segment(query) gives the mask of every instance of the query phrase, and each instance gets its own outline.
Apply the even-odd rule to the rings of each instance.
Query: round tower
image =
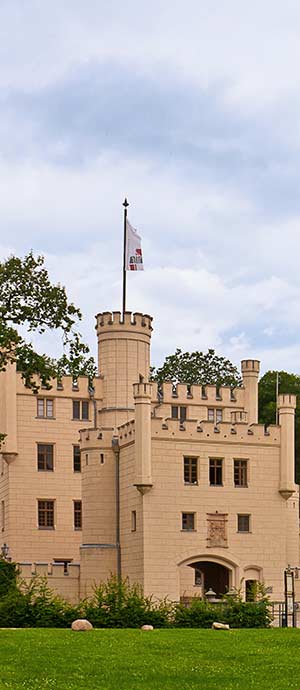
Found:
[[[150,344],[152,328],[152,317],[139,313],[126,312],[122,321],[120,312],[104,312],[97,315],[98,357],[99,372],[103,379],[102,425],[117,426],[124,423],[134,416],[133,384],[143,379],[148,380],[150,367]]]

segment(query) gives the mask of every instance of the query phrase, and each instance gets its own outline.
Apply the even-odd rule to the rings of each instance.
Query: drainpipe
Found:
[[[112,441],[112,448],[115,455],[116,465],[115,491],[116,501],[116,538],[117,560],[117,578],[120,583],[122,577],[121,564],[121,555],[120,532],[120,468],[119,470],[120,462],[120,452],[119,448],[118,437],[113,436]]]

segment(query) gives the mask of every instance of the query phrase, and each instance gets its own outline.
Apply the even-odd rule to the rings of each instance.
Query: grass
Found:
[[[207,690],[223,688],[227,690],[281,690],[296,688],[300,690],[300,630],[295,629],[239,630],[222,631],[186,629],[160,630],[145,633],[138,630],[96,630],[86,633],[75,633],[69,630],[37,629],[2,630],[0,632],[0,689],[12,690],[106,690]]]

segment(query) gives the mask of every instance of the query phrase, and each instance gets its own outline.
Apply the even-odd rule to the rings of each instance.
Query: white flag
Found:
[[[141,246],[141,238],[138,234],[136,230],[132,226],[126,218],[126,270],[131,271],[144,270],[143,263],[142,251]]]

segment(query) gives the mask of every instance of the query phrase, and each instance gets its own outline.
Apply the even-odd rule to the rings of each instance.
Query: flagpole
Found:
[[[124,226],[123,249],[123,284],[122,307],[122,318],[124,322],[124,317],[126,309],[126,253],[127,231],[127,208],[129,204],[126,197],[123,203],[124,211]]]

